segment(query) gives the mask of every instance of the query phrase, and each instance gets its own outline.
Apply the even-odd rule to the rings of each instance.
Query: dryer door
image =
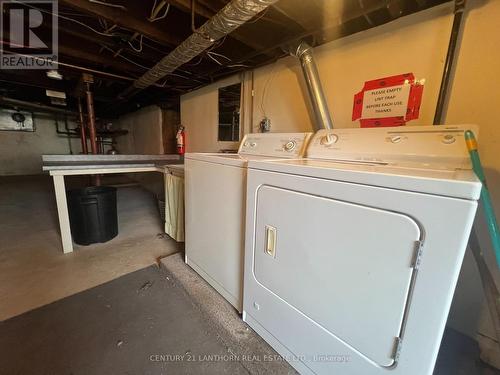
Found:
[[[263,185],[257,192],[256,233],[254,255],[254,272],[256,280],[271,292],[321,327],[329,334],[334,336],[369,359],[382,366],[391,366],[394,362],[396,341],[400,335],[406,307],[409,301],[409,291],[412,278],[415,249],[421,236],[420,228],[413,219],[404,214]],[[312,336],[303,340],[315,340]]]

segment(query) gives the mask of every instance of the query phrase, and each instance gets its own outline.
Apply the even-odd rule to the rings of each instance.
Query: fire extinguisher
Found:
[[[178,130],[176,136],[177,149],[177,153],[180,155],[184,155],[185,153],[185,130],[184,126],[181,125]]]

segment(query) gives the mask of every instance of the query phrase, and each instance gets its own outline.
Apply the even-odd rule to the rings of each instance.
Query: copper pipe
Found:
[[[84,119],[83,110],[81,100],[82,99],[78,98],[78,110],[79,114],[80,130],[81,141],[82,149],[82,153],[84,154],[88,154],[87,142],[86,135],[86,125]]]
[[[97,154],[98,152],[96,138],[96,132],[95,115],[94,108],[93,95],[91,91],[89,86],[87,84],[86,97],[87,102],[88,122],[88,126],[89,134],[91,149],[92,154]]]
[[[93,95],[91,91],[89,85],[87,82],[86,89],[87,110],[88,114],[88,126],[89,134],[91,149],[92,154],[98,154],[97,144],[96,139],[96,130],[95,117]],[[95,186],[100,186],[100,176],[98,175],[93,176]]]

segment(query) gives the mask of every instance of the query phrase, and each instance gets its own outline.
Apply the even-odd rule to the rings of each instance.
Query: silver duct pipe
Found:
[[[133,86],[137,89],[143,89],[153,84],[182,65],[188,62],[211,46],[218,40],[230,33],[278,0],[233,0],[204,24],[183,42],[141,77],[134,81]],[[125,96],[130,93],[130,89],[126,91]]]
[[[307,42],[299,42],[298,45],[291,47],[288,52],[300,60],[309,96],[312,104],[315,117],[315,124],[316,130],[325,129],[333,129],[333,124],[325,97],[312,51],[312,47]]]

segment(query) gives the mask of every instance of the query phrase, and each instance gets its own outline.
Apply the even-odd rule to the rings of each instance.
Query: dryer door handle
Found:
[[[276,245],[277,235],[276,228],[272,226],[268,225],[267,224],[265,228],[266,232],[266,244],[265,251],[266,253],[274,258],[276,258]]]

